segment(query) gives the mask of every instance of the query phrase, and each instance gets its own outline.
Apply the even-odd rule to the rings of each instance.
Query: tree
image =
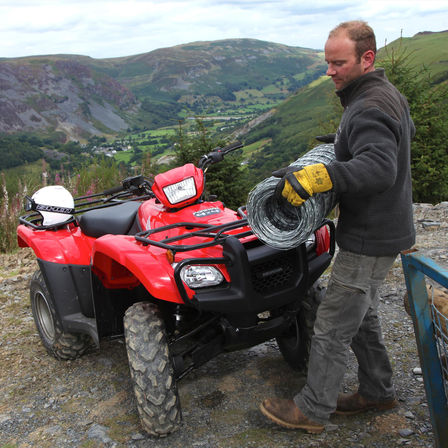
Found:
[[[416,66],[412,58],[412,53],[402,48],[401,41],[399,47],[390,49],[386,48],[385,55],[380,62],[381,66],[385,68],[388,78],[408,99],[410,110],[416,129],[416,134],[412,144],[411,164],[413,181],[413,202],[422,202],[437,203],[448,199],[448,141],[448,84],[444,82],[435,84],[428,69],[424,66]]]
[[[209,194],[217,195],[219,199],[229,207],[235,209],[246,203],[247,195],[250,187],[241,164],[242,156],[236,151],[225,157],[223,161],[209,167],[207,171],[206,188],[206,195]],[[208,134],[207,130],[202,121],[196,120],[196,132],[190,135],[186,135],[181,124],[177,132],[175,146],[175,158],[174,162],[176,166],[180,166],[189,163],[197,164],[201,156],[210,152],[213,148],[226,146],[225,141],[213,138]]]
[[[0,134],[0,169],[2,170],[18,166],[35,161],[42,157],[43,153],[40,147],[35,145],[41,142],[37,140],[33,141],[34,140],[29,141],[26,136],[17,136],[4,134]]]

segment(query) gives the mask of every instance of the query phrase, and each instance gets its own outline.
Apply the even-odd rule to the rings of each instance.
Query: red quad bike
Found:
[[[33,275],[30,286],[32,313],[42,342],[48,352],[57,359],[70,360],[82,355],[93,342],[99,347],[102,338],[124,335],[134,389],[143,428],[151,435],[164,436],[180,427],[181,412],[176,383],[194,368],[203,364],[220,353],[250,347],[275,338],[285,360],[295,369],[306,369],[315,313],[322,293],[317,281],[330,263],[334,253],[334,225],[328,219],[299,247],[285,251],[268,247],[255,236],[248,225],[244,206],[236,212],[227,208],[214,197],[204,198],[206,168],[243,145],[236,143],[223,148],[217,148],[201,158],[198,167],[188,164],[157,175],[153,182],[141,175],[125,179],[120,186],[101,193],[73,199],[70,194],[66,204],[52,203],[51,195],[45,202],[36,192],[27,202],[17,230],[19,247],[32,247],[41,268]]]

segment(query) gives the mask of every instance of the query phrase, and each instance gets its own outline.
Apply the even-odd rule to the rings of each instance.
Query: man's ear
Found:
[[[361,61],[363,65],[364,71],[368,72],[367,71],[371,70],[374,64],[375,60],[375,52],[372,50],[367,50],[362,56]]]

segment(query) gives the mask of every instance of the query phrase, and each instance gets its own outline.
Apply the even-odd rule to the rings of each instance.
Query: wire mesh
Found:
[[[307,240],[313,231],[317,229],[324,219],[336,205],[337,201],[336,196],[332,191],[324,193],[315,194],[300,207],[293,206],[283,198],[275,195],[276,186],[281,179],[272,176],[257,184],[249,194],[247,204],[247,219],[255,235],[266,244],[274,248],[286,250],[296,247]],[[333,144],[324,144],[316,147],[295,161],[290,166],[297,167],[297,171],[307,165],[319,163],[328,164],[335,159]]]

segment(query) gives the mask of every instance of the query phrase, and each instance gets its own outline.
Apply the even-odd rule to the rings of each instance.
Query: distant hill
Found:
[[[413,62],[417,65],[424,65],[430,70],[435,82],[440,82],[447,79],[448,71],[448,30],[440,32],[421,32],[415,35],[411,38],[398,39],[386,46],[380,53],[380,57],[387,51],[403,46],[410,52]]]
[[[255,115],[271,107],[323,73],[324,67],[322,53],[316,50],[288,46],[251,39],[231,39],[219,41],[191,43],[121,58],[99,59],[75,55],[58,55],[0,59],[0,132],[36,131],[40,133],[58,131],[73,139],[85,139],[92,135],[115,134],[128,128],[154,128],[190,115],[203,115],[213,113],[234,113],[244,107]]]
[[[181,102],[188,102],[187,95],[193,95],[217,97],[224,101],[233,100],[234,93],[240,90],[251,89],[261,90],[267,86],[274,85],[278,86],[278,94],[291,93],[298,86],[304,84],[303,79],[323,70],[323,57],[319,51],[283,45],[251,39],[230,39],[217,41],[191,43],[153,51],[149,53],[118,59],[101,60],[97,68],[118,80],[139,96],[164,99],[175,99]]]
[[[319,144],[313,137],[330,132],[335,132],[339,119],[337,111],[339,102],[334,92],[334,85],[328,77],[324,76],[302,88],[274,109],[268,118],[239,137],[243,139],[247,145],[262,146],[249,161],[252,170],[257,172],[260,178],[268,174],[273,170],[291,163],[312,146]],[[409,38],[398,39],[379,50],[377,58],[377,66],[381,65],[381,58],[402,46],[409,51],[412,64],[416,66],[426,66],[431,73],[435,83],[444,81],[448,79],[448,32],[424,32]]]
[[[70,136],[79,137],[113,131],[117,132],[128,127],[125,114],[135,114],[138,110],[138,100],[129,90],[112,78],[98,72],[76,58],[68,56],[52,56],[50,57],[38,57],[4,60],[0,61],[0,132],[35,131],[57,131]]]

